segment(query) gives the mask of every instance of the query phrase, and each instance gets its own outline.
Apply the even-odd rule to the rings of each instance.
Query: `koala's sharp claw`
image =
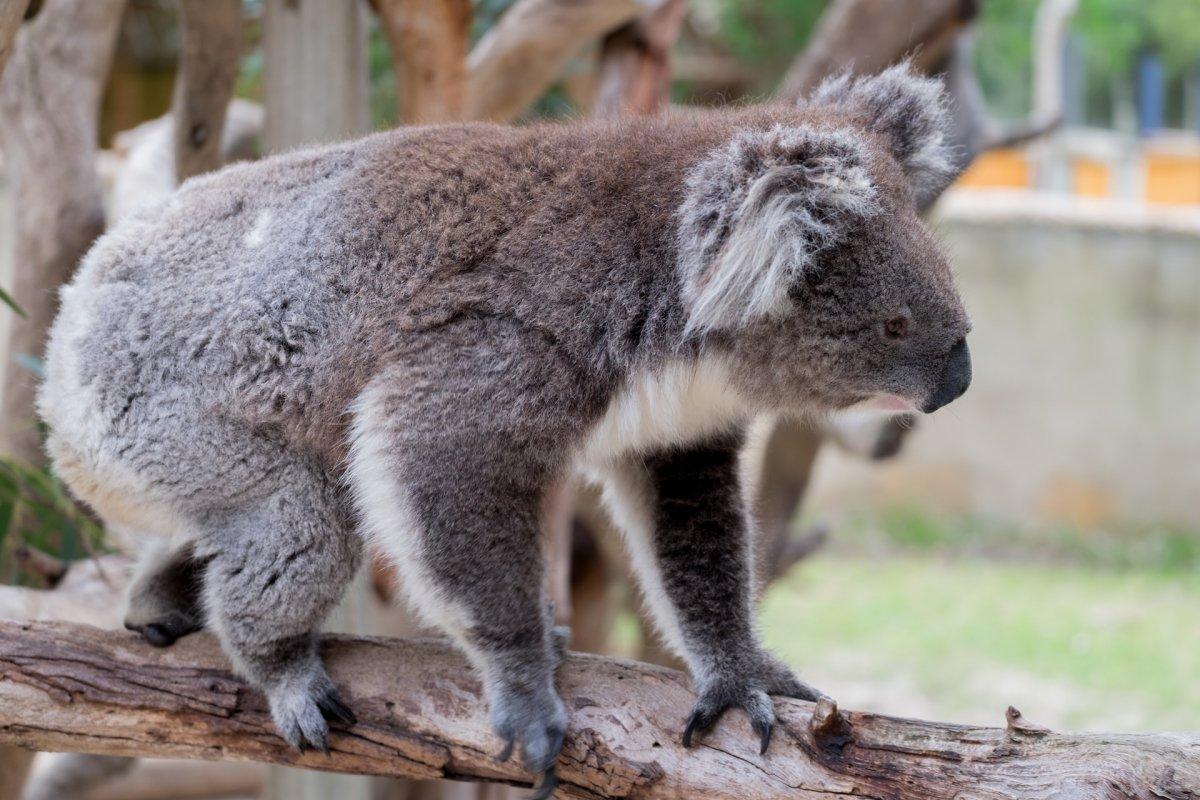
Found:
[[[751,725],[753,730],[759,734],[761,742],[760,755],[764,755],[768,750],[773,731],[773,724],[769,721],[752,719]]]
[[[497,756],[497,760],[502,763],[508,761],[511,757],[514,751],[516,742],[516,734],[514,732],[505,734],[505,744],[503,749]]]
[[[530,800],[547,800],[551,795],[558,784],[558,778],[553,768],[551,768],[542,773],[539,783],[535,784],[533,793],[530,797]]]
[[[692,713],[688,721],[683,734],[682,741],[685,748],[691,748],[693,745],[693,735],[696,733],[704,733],[711,725],[713,720],[710,716],[699,709],[695,709]]]
[[[357,724],[357,719],[354,713],[340,698],[336,692],[331,692],[318,698],[317,703],[326,719],[332,719],[347,725]]]

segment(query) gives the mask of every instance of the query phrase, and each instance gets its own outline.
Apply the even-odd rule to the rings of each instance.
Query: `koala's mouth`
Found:
[[[867,413],[891,415],[919,413],[920,409],[918,403],[911,399],[900,395],[888,393],[878,393],[851,405],[844,410],[848,412],[863,412]]]

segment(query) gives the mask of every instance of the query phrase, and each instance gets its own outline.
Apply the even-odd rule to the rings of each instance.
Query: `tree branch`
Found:
[[[975,14],[978,0],[835,0],[822,16],[808,46],[789,69],[777,94],[782,101],[794,102],[807,95],[826,76],[849,70],[857,74],[874,74],[910,54],[914,54],[919,68],[928,70],[944,58],[957,33]]]
[[[241,40],[241,0],[181,0],[180,7],[183,25],[182,44],[171,112],[174,123],[174,145],[176,176],[178,181],[215,169],[222,164],[220,147],[227,108],[233,96],[238,70]]]
[[[508,122],[534,102],[561,73],[564,66],[585,44],[634,19],[641,13],[657,7],[663,0],[519,0],[500,19],[473,49],[468,60],[469,90],[467,118]]]
[[[761,757],[741,715],[731,714],[698,748],[687,752],[678,743],[681,725],[693,698],[683,675],[667,669],[592,656],[571,655],[561,673],[561,690],[572,715],[571,731],[559,765],[564,796],[729,799],[886,797],[898,800],[1100,798],[1189,798],[1200,783],[1200,735],[1054,734],[1011,715],[1008,729],[956,726],[843,712],[827,701],[817,708],[801,701],[777,700],[778,728],[769,755]],[[331,771],[415,778],[443,778],[522,783],[530,780],[515,764],[495,761],[502,744],[490,731],[479,682],[463,658],[439,641],[325,637],[322,650],[332,676],[361,720],[356,726],[334,730],[331,755],[294,753],[274,734],[263,698],[232,675],[210,636],[196,635],[162,651],[143,644],[131,634],[62,623],[0,622],[0,744],[121,755],[269,762]]]
[[[399,119],[404,124],[449,122],[462,119],[466,104],[466,62],[472,11],[470,0],[371,0],[389,42],[399,104]]]
[[[597,70],[597,89],[592,111],[594,116],[604,118],[655,114],[668,107],[671,80],[670,49],[677,39],[688,10],[687,0],[667,0],[660,6],[608,35],[603,42]]]

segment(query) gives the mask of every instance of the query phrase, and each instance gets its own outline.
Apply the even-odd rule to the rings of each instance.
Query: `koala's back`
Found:
[[[686,167],[737,123],[716,117],[676,125],[654,121],[619,127],[562,126],[528,130],[482,125],[412,129],[232,167],[189,182],[161,206],[139,213],[99,241],[62,297],[62,310],[51,333],[39,409],[51,430],[50,453],[71,487],[111,517],[123,515],[126,495],[177,496],[185,472],[191,497],[228,492],[231,481],[262,483],[278,463],[300,448],[333,465],[344,456],[347,407],[403,343],[462,314],[484,310],[536,317],[580,363],[598,364],[619,358],[626,327],[646,328],[645,298],[670,296],[672,218]]]

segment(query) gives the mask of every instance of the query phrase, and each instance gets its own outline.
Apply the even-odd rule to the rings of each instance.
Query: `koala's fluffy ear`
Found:
[[[679,211],[678,244],[685,302],[689,305],[688,333],[737,327],[757,318],[781,315],[791,308],[788,289],[813,262],[817,253],[841,240],[856,221],[875,211],[875,191],[867,167],[869,155],[860,135],[846,130],[775,126],[772,130],[744,131],[703,160],[688,176],[686,198]]]
[[[917,204],[922,206],[948,185],[955,175],[955,160],[946,139],[951,123],[941,82],[915,73],[906,61],[874,76],[853,78],[847,73],[824,80],[806,103],[813,106],[831,105],[860,116],[867,128],[888,138],[894,157],[904,170]]]

